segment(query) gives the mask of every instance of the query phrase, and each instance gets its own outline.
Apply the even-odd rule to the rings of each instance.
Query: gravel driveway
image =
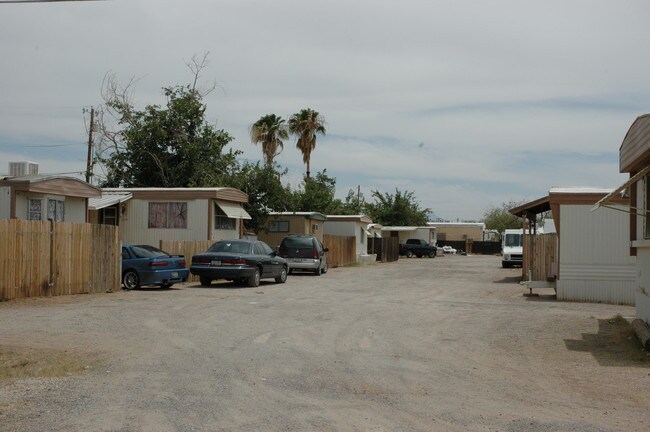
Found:
[[[331,269],[325,276],[291,275],[285,285],[264,281],[258,288],[238,287],[225,283],[206,288],[191,283],[169,290],[147,289],[116,293],[0,303],[0,347],[65,352],[87,362],[86,371],[65,377],[0,380],[0,431],[550,431],[641,431],[650,425],[650,362],[636,341],[608,332],[614,315],[634,316],[633,307],[598,304],[556,302],[550,296],[526,297],[516,280],[521,269],[501,269],[499,256],[448,256],[434,259],[402,259],[398,262],[367,267]]]

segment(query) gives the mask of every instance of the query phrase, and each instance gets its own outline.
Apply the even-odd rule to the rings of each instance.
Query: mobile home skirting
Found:
[[[588,302],[600,302],[612,304],[635,305],[636,277],[636,268],[629,265],[576,265],[564,264],[561,268],[561,278],[556,282],[557,296],[558,300]]]

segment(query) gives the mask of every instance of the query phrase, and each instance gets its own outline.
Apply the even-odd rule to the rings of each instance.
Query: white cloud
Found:
[[[286,117],[306,106],[319,110],[328,120],[328,136],[318,140],[312,171],[326,169],[338,179],[339,196],[360,184],[368,196],[370,189],[393,191],[395,187],[414,191],[424,205],[449,218],[478,218],[486,206],[519,197],[533,199],[555,184],[615,185],[621,177],[617,172],[617,150],[633,118],[645,111],[648,89],[650,29],[645,22],[650,6],[647,2],[575,1],[526,2],[507,0],[489,2],[404,0],[304,2],[296,0],[156,1],[127,1],[0,6],[0,77],[0,158],[36,158],[48,172],[84,164],[86,131],[81,109],[99,105],[102,79],[111,71],[124,83],[132,76],[140,78],[134,95],[137,104],[164,103],[160,87],[188,82],[190,74],[183,62],[209,51],[211,63],[202,76],[206,81],[219,80],[224,88],[207,96],[208,118],[237,138],[233,145],[251,159],[259,159],[262,151],[249,143],[247,127],[265,113],[274,113]],[[300,180],[304,167],[291,139],[278,161],[289,168],[293,184]],[[26,145],[69,144],[59,150],[37,150]]]

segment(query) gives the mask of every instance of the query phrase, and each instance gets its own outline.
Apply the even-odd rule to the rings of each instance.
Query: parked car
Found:
[[[209,286],[213,280],[223,279],[254,287],[259,285],[261,279],[274,278],[276,283],[282,283],[286,282],[288,271],[287,261],[281,257],[265,243],[261,241],[241,239],[243,240],[225,240],[214,243],[205,253],[194,255],[190,266],[190,272],[194,275],[199,275],[201,286]]]
[[[457,252],[458,251],[454,248],[448,245],[442,246],[444,253],[449,254],[456,254]]]
[[[296,270],[308,271],[312,272],[317,276],[328,272],[328,267],[327,258],[326,253],[330,250],[325,248],[319,239],[315,236],[303,235],[290,235],[283,238],[279,247],[279,255],[287,260],[290,273]]]
[[[421,239],[407,239],[405,243],[399,245],[399,254],[404,255],[408,258],[415,256],[419,258],[426,256],[431,258],[435,258],[437,253],[437,247],[429,245],[425,240]]]
[[[189,271],[186,267],[186,262],[184,256],[174,256],[153,246],[147,245],[126,245],[122,247],[122,284],[126,290],[137,289],[144,285],[155,285],[165,288],[171,287],[174,283],[178,283],[187,281],[189,275]]]

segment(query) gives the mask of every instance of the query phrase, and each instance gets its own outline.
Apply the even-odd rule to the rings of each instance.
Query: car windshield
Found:
[[[284,241],[284,247],[293,249],[296,248],[313,248],[312,237],[287,237]]]
[[[135,257],[140,258],[146,258],[167,257],[171,255],[159,249],[152,246],[146,245],[135,245],[130,247]]]
[[[250,242],[236,241],[221,241],[214,244],[209,248],[208,252],[223,252],[243,254],[250,254],[251,244]]]
[[[513,247],[522,246],[521,239],[521,234],[506,234],[505,242],[505,246],[509,247]]]

